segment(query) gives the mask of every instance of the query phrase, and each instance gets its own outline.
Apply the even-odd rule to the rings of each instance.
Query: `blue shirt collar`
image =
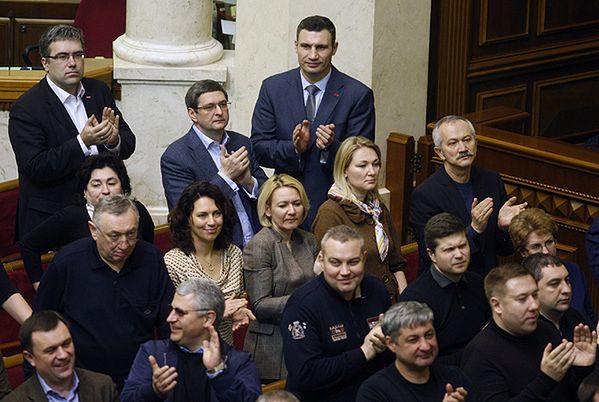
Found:
[[[229,140],[229,137],[226,131],[224,131],[224,134],[222,139],[220,143],[212,139],[203,133],[202,134],[201,130],[194,124],[193,123],[192,128],[206,149],[208,149],[210,145],[214,143],[218,145],[223,144],[221,145],[226,145]]]
[[[331,68],[329,72],[324,78],[317,82],[313,84],[306,80],[302,73],[301,72],[301,68],[299,72],[302,85],[302,89],[305,90],[308,85],[314,85],[318,87],[320,91],[324,94],[326,87],[331,75],[332,71],[332,65]]]
[[[79,380],[77,374],[75,370],[73,370],[73,384],[66,399],[60,395],[60,394],[50,387],[40,375],[36,372],[37,377],[44,393],[48,397],[49,401],[63,400],[68,401],[79,400],[74,398],[78,395]]]

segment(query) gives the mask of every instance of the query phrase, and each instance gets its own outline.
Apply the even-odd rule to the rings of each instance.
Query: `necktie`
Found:
[[[316,114],[316,94],[318,93],[319,89],[317,86],[312,84],[307,86],[306,89],[309,93],[306,104],[306,112],[307,118],[310,122],[314,121]]]

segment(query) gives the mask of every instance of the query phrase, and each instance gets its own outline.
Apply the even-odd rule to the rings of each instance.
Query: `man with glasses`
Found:
[[[218,186],[235,207],[238,220],[234,230],[233,243],[242,248],[260,228],[255,204],[259,186],[266,180],[266,175],[257,163],[249,139],[244,135],[225,129],[229,121],[229,105],[228,96],[221,84],[212,80],[203,80],[197,82],[190,87],[185,97],[187,112],[193,124],[188,133],[170,145],[161,157],[161,169],[163,185],[169,209],[172,210],[176,205],[180,195],[187,186],[196,181],[208,181]]]
[[[541,253],[557,256],[557,240],[558,226],[549,214],[538,208],[530,208],[515,216],[509,226],[509,234],[515,249],[519,252],[522,257],[527,257],[534,254]],[[581,313],[587,322],[594,323],[596,319],[587,289],[586,279],[580,267],[572,261],[562,261],[568,272],[572,292],[570,303],[571,307]]]
[[[110,152],[126,160],[135,150],[135,137],[120,114],[109,89],[103,82],[83,77],[84,67],[84,39],[81,30],[70,26],[58,25],[50,28],[40,37],[39,48],[42,65],[47,73],[45,77],[17,100],[10,112],[9,125],[9,134],[18,167],[20,186],[17,227],[20,239],[52,214],[71,203],[72,197],[76,190],[76,173],[87,156],[104,152]]]
[[[74,242],[64,247],[52,262],[41,281],[33,310],[55,310],[62,314],[71,325],[71,330],[77,351],[76,366],[110,375],[120,391],[139,345],[154,338],[156,328],[164,338],[169,334],[168,325],[165,321],[168,314],[168,304],[174,292],[160,251],[151,244],[137,239],[139,215],[134,203],[125,195],[104,196],[96,205],[90,226],[91,236]]]
[[[170,312],[167,318],[171,331],[170,340],[151,340],[141,346],[134,361],[121,396],[123,402],[138,402],[162,400],[171,401],[241,401],[254,402],[260,393],[260,382],[255,364],[250,359],[250,355],[236,350],[220,339],[216,329],[224,314],[224,295],[216,283],[207,278],[191,278],[179,285],[172,300]]]

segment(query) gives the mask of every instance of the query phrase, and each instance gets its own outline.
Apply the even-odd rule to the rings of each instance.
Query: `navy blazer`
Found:
[[[430,218],[435,215],[444,212],[450,213],[461,219],[465,226],[469,226],[471,222],[471,213],[453,180],[449,176],[442,166],[415,189],[412,195],[409,221],[414,230],[418,245],[420,257],[420,273],[429,268],[431,263],[428,256],[424,239],[424,227]],[[498,211],[508,198],[503,183],[498,173],[473,166],[471,172],[471,180],[473,188],[473,196],[480,201],[490,196],[493,200],[493,210],[484,233],[480,236],[473,231],[474,235],[470,238],[471,254],[470,269],[484,277],[488,271],[497,265],[497,255],[512,255],[514,251],[508,232],[500,230],[497,225]]]
[[[85,156],[76,137],[79,133],[63,105],[52,90],[45,77],[41,81],[20,97],[12,107],[9,117],[9,136],[16,159],[20,184],[17,223],[17,232],[20,239],[43,221],[62,208],[71,204],[73,195],[76,191],[77,178],[75,174],[85,160]],[[135,137],[116,106],[110,90],[103,82],[93,79],[83,78],[82,83],[85,89],[83,101],[88,116],[94,115],[101,122],[103,107],[110,107],[120,116],[119,133],[121,139],[119,156],[126,160],[135,150]],[[98,146],[98,152],[109,152],[104,146]]]
[[[374,141],[375,133],[375,120],[374,99],[372,90],[357,80],[352,78],[333,67],[327,86],[313,123],[310,128],[310,142],[307,150],[301,157],[296,153],[292,140],[292,133],[296,125],[307,119],[299,68],[272,76],[263,81],[253,114],[251,140],[255,150],[258,162],[263,166],[274,168],[276,173],[287,173],[297,178],[304,186],[311,204],[309,214],[303,226],[309,228],[320,206],[327,198],[327,193],[333,181],[332,173],[336,152],[341,142],[350,136],[362,135]],[[320,125],[335,123],[335,137],[330,149],[326,164],[320,164],[321,151],[316,147],[316,128]]]
[[[174,208],[183,190],[190,184],[196,181],[208,181],[218,186],[227,198],[231,199],[236,193],[218,173],[218,169],[204,145],[194,130],[191,127],[188,133],[168,146],[161,158],[161,168],[162,180],[169,210]],[[264,172],[257,163],[250,141],[246,136],[232,131],[227,131],[229,139],[226,145],[227,151],[231,153],[244,146],[248,149],[252,176],[258,181],[258,186],[262,185],[267,178]],[[255,233],[261,229],[256,209],[256,200],[251,198],[240,188],[238,192]],[[238,217],[233,236],[233,243],[242,248],[243,244],[243,235]]]

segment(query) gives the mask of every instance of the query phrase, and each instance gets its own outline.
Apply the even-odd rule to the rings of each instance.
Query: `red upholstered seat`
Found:
[[[3,261],[9,261],[18,258],[18,243],[15,243],[15,227],[17,206],[19,194],[19,184],[18,180],[13,180],[0,183],[0,211],[0,259]]]

